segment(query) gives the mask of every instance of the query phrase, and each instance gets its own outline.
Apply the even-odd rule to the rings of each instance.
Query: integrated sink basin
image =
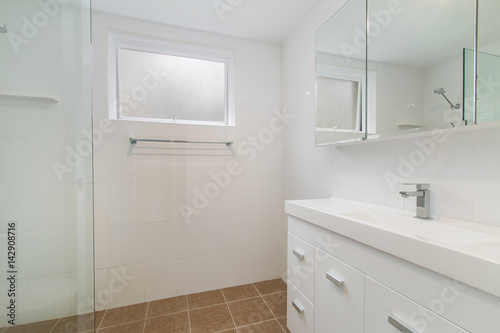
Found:
[[[426,220],[415,218],[413,212],[388,208],[359,202],[335,198],[323,199],[286,201],[285,210],[287,214],[316,225],[387,253],[457,280],[494,295],[500,297],[500,228],[457,220],[432,216],[433,220]]]

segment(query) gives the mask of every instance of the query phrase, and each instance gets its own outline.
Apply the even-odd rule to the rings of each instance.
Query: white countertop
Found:
[[[436,217],[432,220],[425,220],[414,218],[411,212],[367,204],[359,202],[335,198],[324,199],[285,201],[285,210],[287,214],[293,216],[400,258],[444,275],[494,295],[500,298],[500,228],[446,218]]]

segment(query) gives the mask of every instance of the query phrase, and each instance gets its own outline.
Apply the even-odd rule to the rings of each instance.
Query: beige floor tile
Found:
[[[259,296],[259,295],[256,289],[253,284],[247,284],[249,285],[244,285],[227,288],[221,289],[224,294],[226,301],[229,302],[239,300],[256,297]]]
[[[209,333],[222,331],[227,330],[234,328],[234,324],[226,304],[225,304],[191,310],[190,311],[190,315],[191,333]]]
[[[141,303],[139,304],[117,308],[107,310],[101,323],[100,328],[108,327],[145,319],[146,317],[147,303]]]
[[[94,329],[94,313],[90,313],[92,314],[88,314],[63,318],[58,321],[56,325],[50,333],[73,333],[90,331]]]
[[[145,328],[144,333],[163,333],[167,332],[178,333],[190,333],[189,324],[188,311],[184,311],[186,312],[177,313],[169,315],[161,316],[147,319]]]
[[[224,297],[221,290],[214,290],[210,291],[188,295],[188,299],[189,309],[194,309],[202,307],[211,306],[225,303]]]
[[[238,327],[256,323],[272,319],[274,317],[270,311],[261,297],[239,301],[228,303],[230,310],[236,325]]]
[[[263,298],[266,303],[271,310],[274,316],[277,318],[283,317],[287,315],[287,293],[285,292],[280,292],[282,293],[278,293],[267,295],[268,296],[263,296]]]
[[[155,301],[150,302],[147,314],[147,318],[170,314],[178,312],[187,311],[187,296],[179,296],[176,297]]]
[[[104,328],[99,329],[96,333],[143,333],[144,328],[145,320],[141,320],[143,321],[138,321],[120,325]]]
[[[281,317],[283,318],[278,318],[278,321],[283,329],[286,333],[292,333],[288,330],[287,325],[287,317]]]
[[[273,279],[275,280],[271,280],[255,283],[254,284],[254,285],[257,289],[261,295],[265,295],[273,293],[286,291],[287,289],[286,283],[281,279]]]
[[[238,333],[282,333],[284,332],[279,324],[276,320],[271,320],[273,321],[269,321],[242,327],[238,328]]]

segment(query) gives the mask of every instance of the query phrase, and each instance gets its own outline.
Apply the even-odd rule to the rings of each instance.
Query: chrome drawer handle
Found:
[[[388,322],[398,330],[403,333],[415,333],[415,331],[414,331],[404,324],[398,319],[395,317],[391,315],[389,315],[388,318]]]
[[[292,301],[292,305],[299,314],[301,314],[305,311],[304,310],[299,304],[294,301]]]
[[[301,252],[297,250],[293,250],[292,252],[297,258],[301,260],[304,259],[304,253]]]
[[[345,282],[340,279],[328,272],[326,274],[326,278],[332,282],[339,287],[343,286],[344,283]]]

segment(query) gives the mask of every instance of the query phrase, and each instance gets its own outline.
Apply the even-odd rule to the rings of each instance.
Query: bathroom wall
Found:
[[[90,45],[90,10],[53,4],[48,7],[33,1],[6,0],[0,2],[1,19],[10,33],[0,34],[0,135],[1,143],[0,149],[0,267],[2,278],[0,285],[0,303],[5,307],[15,299],[15,325],[86,313],[93,311],[93,304],[86,303],[93,293],[92,176],[91,144],[84,134],[91,132]],[[10,230],[15,236],[14,267],[8,265],[8,223],[15,223],[15,228]],[[0,327],[9,326],[6,308],[3,308]],[[57,98],[53,100],[30,99],[29,96],[48,96]],[[27,98],[7,98],[10,93],[25,94]],[[16,281],[14,289],[6,278],[13,275]]]
[[[287,39],[282,48],[282,106],[297,117],[282,135],[282,194],[284,200],[321,198],[333,196],[408,210],[415,210],[415,199],[402,199],[398,193],[401,181],[423,181],[430,183],[432,192],[431,209],[432,214],[490,225],[500,226],[497,216],[500,208],[500,175],[497,168],[500,163],[500,128],[490,128],[482,130],[430,135],[425,137],[382,142],[371,142],[350,146],[317,148],[314,143],[315,31],[346,1],[322,0]],[[283,216],[282,233],[286,234],[286,218]],[[282,264],[285,258],[283,247]]]
[[[98,309],[114,307],[280,277],[281,219],[281,139],[279,133],[272,132],[280,122],[280,46],[220,36],[203,32],[93,13],[93,74],[96,266],[96,304]],[[229,127],[133,122],[121,120],[107,121],[107,28],[146,36],[232,49],[235,53],[236,97],[236,127]],[[179,209],[182,204],[195,207],[194,201],[205,204],[197,191],[203,192],[206,186],[215,183],[213,177],[224,172],[235,162],[238,170],[213,198],[206,200],[206,208],[186,219]],[[233,149],[203,145],[177,145],[141,143],[131,147],[129,137],[143,138],[234,141]]]

